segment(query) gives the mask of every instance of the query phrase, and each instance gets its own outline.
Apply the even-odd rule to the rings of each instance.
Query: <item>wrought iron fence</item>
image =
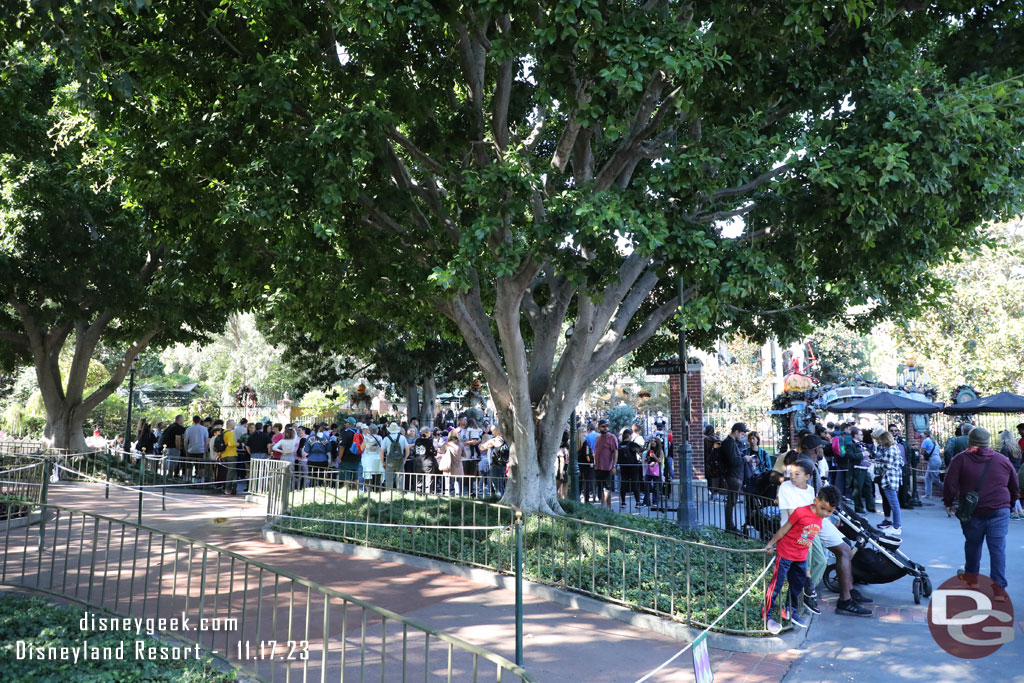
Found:
[[[118,519],[44,504],[37,526],[11,524],[34,508],[30,503],[8,507],[4,517],[3,552],[0,562],[0,584],[56,595],[96,610],[142,619],[178,618],[192,625],[163,635],[184,643],[193,643],[217,657],[270,680],[374,680],[387,681],[402,680],[533,681],[526,671],[498,655],[390,611],[249,558],[194,539]]]
[[[48,471],[46,462],[34,458],[30,459],[23,456],[0,454],[0,515],[7,504],[13,502],[39,503],[45,501],[47,479]]]
[[[708,410],[704,410],[703,420],[705,424],[714,426],[718,436],[723,438],[727,436],[732,425],[738,422],[743,422],[750,431],[756,431],[761,439],[761,447],[766,449],[770,453],[776,453],[780,439],[779,428],[775,419],[765,411]]]
[[[760,542],[750,541],[748,547],[732,548],[675,538],[661,533],[608,525],[562,516],[530,515],[524,527],[524,574],[532,580],[700,627],[708,626],[746,589],[768,563]],[[333,470],[312,472],[303,488],[296,485],[290,473],[283,477],[280,503],[271,502],[269,521],[276,530],[337,540],[445,560],[502,573],[514,573],[512,523],[514,508],[478,498],[438,495],[424,478],[422,487],[390,488],[372,484],[340,481]],[[762,581],[758,589],[750,592],[715,630],[752,635],[766,635],[760,613],[767,581]]]

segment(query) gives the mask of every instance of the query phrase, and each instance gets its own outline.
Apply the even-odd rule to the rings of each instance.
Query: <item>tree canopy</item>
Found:
[[[569,412],[588,384],[624,355],[648,346],[658,331],[686,326],[702,344],[739,327],[751,338],[791,338],[857,304],[879,318],[915,314],[935,298],[941,283],[929,270],[956,246],[977,247],[976,225],[1020,209],[1022,131],[1019,47],[1011,47],[1023,21],[1017,2],[879,5],[855,0],[836,6],[812,2],[758,4],[588,0],[347,3],[299,6],[282,0],[234,0],[142,7],[110,1],[55,10],[38,21],[88,25],[72,58],[86,86],[111,96],[160,104],[128,110],[168,136],[176,168],[202,179],[203,196],[217,196],[222,225],[272,226],[295,246],[277,257],[274,269],[294,267],[311,235],[328,242],[330,265],[344,279],[388,282],[390,291],[424,291],[430,304],[454,322],[486,377],[505,432],[514,444],[508,501],[536,510],[555,510],[554,455]],[[561,353],[557,342],[570,324],[575,332]]]

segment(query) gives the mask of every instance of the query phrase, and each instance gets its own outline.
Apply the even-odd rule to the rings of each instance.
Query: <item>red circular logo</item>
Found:
[[[934,639],[942,649],[954,656],[965,659],[979,659],[995,653],[1001,646],[1014,640],[1014,619],[1013,606],[1005,589],[987,576],[976,574],[963,574],[947,580],[932,593],[927,614],[928,624]]]

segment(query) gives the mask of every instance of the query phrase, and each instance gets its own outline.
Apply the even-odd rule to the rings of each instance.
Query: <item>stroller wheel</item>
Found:
[[[920,604],[922,596],[923,590],[922,580],[919,578],[915,578],[913,581],[913,595],[915,604]]]
[[[926,575],[922,577],[923,587],[923,596],[928,599],[932,593],[932,583],[929,577]]]
[[[838,582],[837,569],[835,563],[828,565],[823,575],[823,582],[826,588],[832,592],[839,593],[840,589]]]

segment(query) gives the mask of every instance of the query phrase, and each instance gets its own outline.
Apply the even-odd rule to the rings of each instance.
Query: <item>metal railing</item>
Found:
[[[400,680],[533,681],[528,673],[508,660],[472,644],[314,582],[204,542],[111,517],[43,504],[38,525],[11,525],[34,506],[10,506],[1,521],[4,547],[0,565],[0,584],[49,593],[118,616],[146,619],[177,618],[191,622],[187,627],[161,633],[178,641],[194,643],[213,655],[270,680],[370,680],[391,681]]]
[[[46,462],[38,459],[21,456],[0,454],[0,515],[7,503],[20,502],[37,504],[45,500],[48,471]]]
[[[759,542],[750,541],[747,548],[730,548],[681,539],[658,533],[560,516],[530,515],[524,524],[524,575],[532,580],[700,627],[710,624],[745,590],[769,561]],[[511,507],[479,499],[438,495],[426,487],[410,490],[341,482],[333,470],[312,473],[304,489],[283,482],[280,505],[272,502],[268,521],[276,530],[336,540],[429,557],[504,573],[514,573],[514,536],[510,527],[516,511]],[[762,581],[715,630],[759,636],[766,634],[760,613],[767,581]]]

